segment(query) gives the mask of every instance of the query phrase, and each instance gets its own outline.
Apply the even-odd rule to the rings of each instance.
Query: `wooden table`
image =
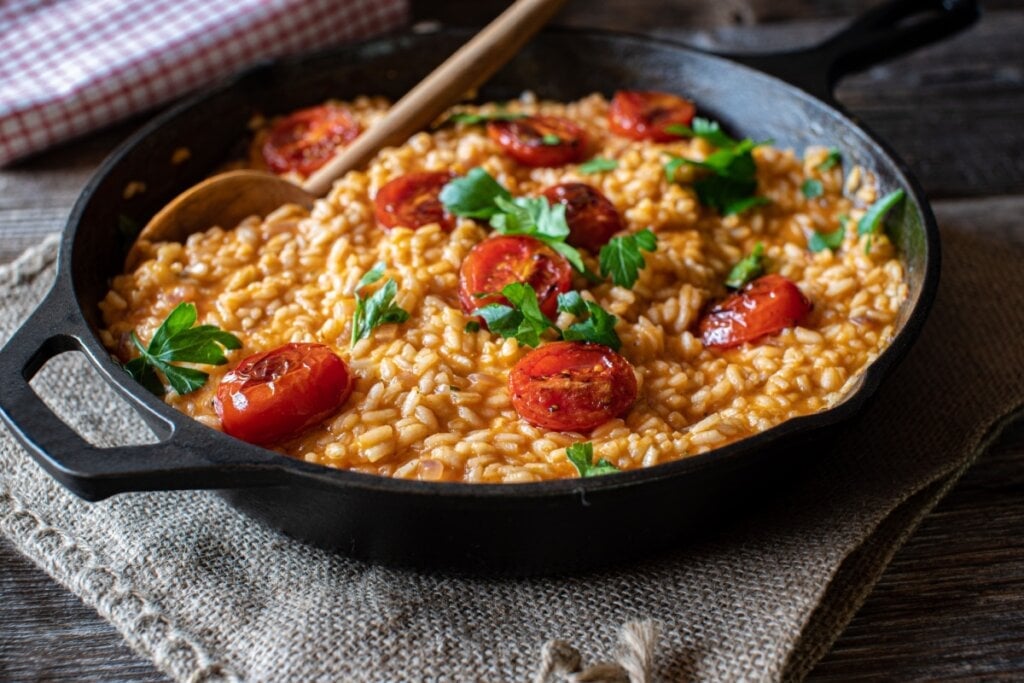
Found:
[[[1024,423],[1012,426],[909,539],[851,624],[812,675],[813,680],[979,678],[1024,679]],[[1024,11],[1012,0],[988,2],[989,13],[971,33],[845,81],[838,97],[858,117],[885,137],[915,170],[932,199],[941,223],[964,229],[984,223],[1015,241],[1024,241],[1024,34]],[[55,680],[158,681],[165,677],[126,647],[117,632],[7,545],[0,542],[0,680]],[[842,22],[824,14],[849,12],[867,0],[841,0],[816,4],[808,0],[735,0],[700,3],[645,0],[606,0],[600,3],[575,2],[559,20],[563,23],[644,31],[706,47],[767,49],[815,42]],[[71,205],[93,167],[138,121],[60,148],[0,174],[0,261],[10,259],[44,232],[60,229]],[[417,19],[438,18],[447,23],[479,23],[494,15],[502,1],[451,0],[443,3],[413,2]],[[788,18],[758,25],[720,26],[721,22]],[[693,27],[710,24],[720,27],[699,31]]]

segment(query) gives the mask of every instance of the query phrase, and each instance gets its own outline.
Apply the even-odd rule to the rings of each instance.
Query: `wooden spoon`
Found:
[[[147,246],[160,241],[182,241],[190,234],[216,225],[229,227],[252,215],[264,216],[285,204],[292,203],[311,208],[316,197],[325,195],[335,180],[349,171],[366,163],[381,147],[401,144],[413,134],[425,128],[469,91],[483,83],[511,58],[554,14],[566,0],[518,0],[397,102],[383,118],[363,133],[299,186],[269,173],[250,170],[233,171],[212,176],[180,194],[152,218],[141,231],[126,260],[126,269],[133,270],[145,256]]]

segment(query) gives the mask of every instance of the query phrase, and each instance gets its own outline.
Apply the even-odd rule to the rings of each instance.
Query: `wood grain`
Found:
[[[1016,425],[1001,438],[902,548],[853,622],[810,677],[817,681],[933,679],[1024,679],[1024,453],[1024,425]],[[987,2],[990,12],[973,31],[952,41],[849,79],[839,88],[840,101],[890,142],[911,164],[936,203],[939,217],[965,227],[996,224],[1004,238],[1024,242],[1024,137],[1019,130],[1024,117],[1024,16],[1018,0]],[[129,650],[114,629],[8,546],[0,541],[0,680],[51,680],[158,681],[165,677]],[[564,23],[643,31],[709,48],[763,50],[809,44],[821,39],[842,24],[835,19],[870,3],[863,0],[793,0],[707,3],[650,0],[608,0],[598,3],[573,2],[558,19]],[[89,173],[109,150],[140,122],[141,118],[0,172],[0,262],[8,260],[46,232],[60,229]],[[484,0],[414,1],[416,18],[480,25],[508,3]],[[796,16],[804,20],[756,26],[735,25]]]
[[[873,592],[829,654],[818,664],[809,681],[881,680],[927,680],[999,677],[1020,680],[1024,677],[1024,483],[1024,422],[1011,427],[925,521],[894,559]]]

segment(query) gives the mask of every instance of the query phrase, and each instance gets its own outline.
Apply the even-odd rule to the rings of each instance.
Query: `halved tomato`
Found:
[[[217,390],[214,406],[226,433],[253,444],[268,446],[281,442],[316,424],[336,411],[348,398],[354,385],[353,378],[345,362],[325,346],[319,344],[291,343],[273,350],[248,357],[224,376]]]
[[[696,111],[695,105],[690,101],[669,93],[649,91],[616,91],[610,106],[608,117],[611,130],[618,135],[637,140],[650,140],[658,142],[665,142],[679,139],[680,135],[664,130],[668,125],[679,124],[690,126]]]
[[[488,135],[501,146],[505,153],[523,165],[534,167],[553,167],[581,161],[585,157],[587,150],[587,137],[585,131],[570,120],[562,117],[550,116],[528,116],[519,119],[491,121],[487,124]]]
[[[299,110],[277,121],[267,134],[262,147],[262,156],[268,168],[275,173],[281,174],[295,171],[304,176],[310,175],[332,158],[336,150],[352,141],[360,132],[360,125],[348,109],[335,105],[327,104]]]
[[[381,187],[375,198],[375,214],[379,223],[387,229],[400,226],[415,229],[428,224],[438,223],[444,231],[451,231],[454,225],[453,218],[445,209],[439,198],[440,190],[454,177],[453,173],[443,171],[439,172],[416,172],[402,175]]]
[[[769,274],[755,280],[747,285],[740,291],[730,296],[712,308],[701,320],[699,326],[705,347],[730,348],[780,331],[797,323],[814,307],[793,281],[777,274]]]
[[[509,376],[509,386],[513,405],[521,418],[534,425],[545,429],[563,431],[587,431],[625,413],[636,400],[638,389],[632,365],[623,357],[608,347],[600,344],[561,341],[546,344],[524,356],[513,368]]]
[[[566,219],[571,232],[566,241],[573,245],[586,248],[596,253],[617,232],[623,229],[621,218],[614,205],[598,190],[589,184],[581,183],[564,183],[547,188],[542,192],[551,204],[560,203],[566,205]]]
[[[509,303],[500,293],[503,287],[514,282],[519,282],[530,285],[536,292],[540,310],[551,319],[557,314],[557,296],[571,288],[571,266],[565,258],[543,243],[531,237],[498,235],[478,243],[469,253],[461,265],[459,295],[463,311],[471,315],[475,310],[491,303]]]

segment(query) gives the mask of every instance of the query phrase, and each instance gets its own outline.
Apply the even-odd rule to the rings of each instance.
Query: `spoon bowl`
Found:
[[[235,226],[248,217],[255,215],[263,217],[285,204],[296,204],[308,209],[312,208],[315,197],[300,186],[267,172],[252,170],[236,170],[215,175],[193,186],[178,196],[156,214],[144,227],[126,257],[126,268],[130,270],[138,266],[153,243],[160,241],[184,241],[190,234],[218,225],[226,228]]]

